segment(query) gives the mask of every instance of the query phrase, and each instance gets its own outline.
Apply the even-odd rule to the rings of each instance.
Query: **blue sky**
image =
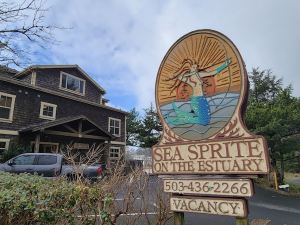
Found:
[[[45,46],[45,49],[36,49],[37,53],[32,59],[32,64],[78,64],[107,90],[106,98],[110,99],[110,105],[127,110],[135,107],[139,110],[149,106],[150,102],[154,102],[154,91],[156,74],[161,61],[170,46],[183,35],[193,30],[206,28],[218,30],[229,37],[236,45],[240,51],[249,71],[254,67],[258,66],[263,69],[272,69],[277,76],[283,78],[285,85],[292,83],[294,88],[294,96],[300,96],[300,75],[298,71],[300,58],[300,31],[299,27],[300,17],[300,1],[294,0],[283,1],[279,0],[253,0],[249,1],[231,0],[224,1],[178,0],[125,0],[113,0],[109,1],[99,0],[48,0],[47,4],[51,7],[47,14],[48,22],[59,26],[72,27],[72,29],[62,30],[57,30],[54,34],[59,43],[53,46]]]

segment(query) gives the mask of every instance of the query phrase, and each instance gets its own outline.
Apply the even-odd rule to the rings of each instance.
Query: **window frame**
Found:
[[[10,139],[0,138],[0,142],[4,142],[5,144],[5,145],[4,149],[0,148],[0,150],[3,150],[3,152],[8,150],[10,142]],[[1,155],[2,155],[0,152],[0,157],[1,159]]]
[[[9,118],[8,119],[4,118],[0,118],[0,122],[4,122],[11,123],[13,120],[13,116],[15,104],[16,95],[9,94],[4,92],[0,92],[0,99],[2,95],[3,96],[4,96],[12,98],[10,110],[9,114]],[[5,108],[7,107],[0,106],[0,108]]]
[[[55,104],[50,103],[41,101],[40,110],[39,118],[44,119],[50,120],[54,120],[56,119],[57,105]],[[43,108],[44,106],[51,107],[53,107],[53,115],[52,117],[50,116],[43,115]]]
[[[75,94],[83,96],[85,96],[86,84],[86,80],[82,79],[78,77],[62,71],[60,73],[60,80],[59,89]],[[66,87],[66,88],[62,86],[62,79],[63,75],[67,75],[65,76],[68,77],[68,76],[72,78],[77,79],[80,81],[83,81],[83,93],[71,90]],[[67,81],[67,80],[66,78],[66,83]]]
[[[121,157],[121,147],[114,146],[110,146],[109,151],[109,159],[120,159]],[[113,149],[118,149],[118,154],[117,152],[118,156],[116,157],[111,157],[111,152],[112,154],[111,150]],[[116,154],[115,151],[114,154]]]
[[[109,117],[108,127],[108,131],[112,134],[117,137],[120,137],[121,135],[121,119],[113,118],[114,117]],[[119,134],[116,134],[111,132],[111,128],[110,124],[112,120],[120,122],[119,123]],[[115,126],[114,127],[115,129]]]

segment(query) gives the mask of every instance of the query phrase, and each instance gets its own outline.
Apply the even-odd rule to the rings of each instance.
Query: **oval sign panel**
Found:
[[[226,37],[218,32],[210,30],[198,30],[187,34],[181,38],[169,49],[160,66],[157,77],[156,84],[156,102],[159,114],[165,125],[179,137],[184,140],[189,140],[193,141],[206,139],[216,134],[227,125],[235,113],[238,114],[242,106],[247,88],[247,78],[242,59],[237,49],[231,41]]]

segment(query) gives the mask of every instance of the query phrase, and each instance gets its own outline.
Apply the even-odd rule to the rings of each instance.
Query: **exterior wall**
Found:
[[[50,69],[37,69],[36,72],[36,86],[38,86],[49,89],[66,94],[98,103],[100,104],[100,100],[101,92],[97,87],[83,76],[77,69],[73,68],[64,68],[60,69],[52,68]],[[64,72],[85,80],[85,94],[84,96],[77,94],[71,93],[67,91],[59,89],[60,83],[60,72]]]
[[[91,105],[73,100],[62,97],[52,95],[39,91],[25,87],[20,86],[9,82],[4,81],[0,81],[0,92],[4,92],[9,94],[16,95],[16,100],[14,110],[12,123],[0,122],[0,129],[5,130],[13,130],[17,131],[21,129],[30,125],[42,122],[46,122],[49,120],[41,119],[39,117],[41,101],[51,103],[57,105],[56,119],[72,116],[84,115],[90,119],[103,129],[108,131],[108,126],[109,116],[121,120],[121,136],[116,138],[114,141],[125,142],[125,113],[115,111],[97,106]]]

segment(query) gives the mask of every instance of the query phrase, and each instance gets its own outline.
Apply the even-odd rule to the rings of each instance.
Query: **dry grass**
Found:
[[[287,180],[296,179],[294,178],[299,178],[300,180],[300,173],[295,173],[285,172],[285,179]]]
[[[271,220],[265,219],[255,219],[251,221],[250,225],[272,225],[270,224]]]

